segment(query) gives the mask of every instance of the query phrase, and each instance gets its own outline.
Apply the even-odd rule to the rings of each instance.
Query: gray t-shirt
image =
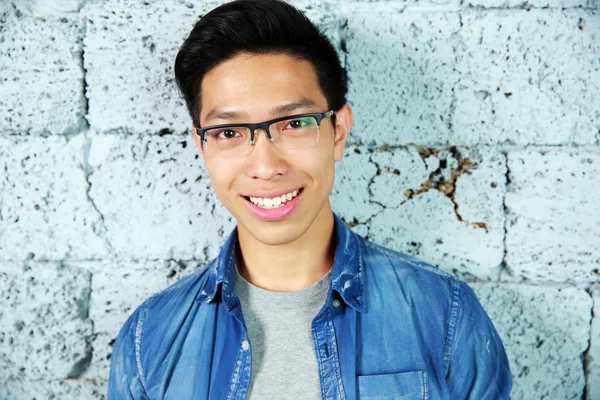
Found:
[[[311,321],[321,309],[326,299],[331,270],[322,278],[310,287],[294,292],[275,292],[259,288],[246,281],[239,273],[237,269],[236,290],[242,306],[242,311],[248,330],[252,361],[251,378],[247,398],[258,399],[321,399],[320,381],[312,334]]]

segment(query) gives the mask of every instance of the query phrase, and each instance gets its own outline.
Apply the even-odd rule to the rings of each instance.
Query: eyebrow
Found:
[[[315,102],[307,98],[302,98],[294,102],[277,106],[271,109],[270,112],[273,116],[278,116],[284,114],[291,113],[303,108],[314,107],[318,105]],[[247,113],[243,112],[214,109],[207,114],[205,121],[216,120],[228,120],[248,118],[249,116]]]

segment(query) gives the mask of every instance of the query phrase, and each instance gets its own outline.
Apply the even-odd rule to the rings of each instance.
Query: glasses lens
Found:
[[[217,157],[235,157],[244,155],[248,150],[250,139],[250,130],[245,127],[227,127],[225,128],[217,128],[208,130],[205,132],[205,136],[207,147],[207,151],[209,155]]]
[[[319,139],[319,126],[315,117],[296,117],[273,123],[270,127],[270,133],[277,145],[284,149],[294,149],[308,147],[312,147],[316,145]]]

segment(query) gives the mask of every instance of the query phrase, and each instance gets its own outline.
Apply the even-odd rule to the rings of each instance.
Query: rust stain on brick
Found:
[[[488,228],[486,223],[480,222],[473,222],[472,224],[476,226],[487,230]]]
[[[434,149],[430,149],[422,146],[418,146],[420,147],[417,147],[417,150],[422,159],[425,159],[431,156],[432,155],[432,151],[434,151]]]
[[[443,181],[438,183],[436,189],[438,190],[447,196],[452,197],[453,197],[454,192],[455,188],[453,183],[451,182]]]
[[[411,199],[418,195],[426,192],[432,189],[438,190],[451,200],[454,205],[454,210],[457,217],[461,222],[466,222],[479,228],[488,229],[487,224],[483,222],[472,222],[464,221],[458,211],[458,205],[455,201],[456,180],[463,174],[469,174],[471,169],[477,168],[477,163],[473,161],[468,157],[463,157],[456,146],[438,149],[419,146],[417,150],[421,158],[424,160],[430,157],[435,157],[440,159],[439,167],[435,171],[431,172],[428,179],[422,183],[418,189],[407,189],[403,192],[407,199]],[[448,161],[446,158],[438,158],[441,152],[449,152],[452,158],[457,161],[457,167],[450,169],[450,180],[444,178],[442,170],[447,169]],[[383,167],[380,172],[398,171],[388,167]],[[378,151],[387,151],[381,149]]]

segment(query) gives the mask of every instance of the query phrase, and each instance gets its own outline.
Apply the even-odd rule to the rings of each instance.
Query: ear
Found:
[[[204,159],[205,155],[204,149],[201,137],[197,133],[196,128],[193,124],[192,126],[192,131],[193,139],[196,145],[196,146],[203,157]]]
[[[348,136],[350,130],[353,123],[353,113],[351,108],[349,104],[345,104],[335,113],[336,117],[335,130],[334,153],[334,159],[336,162],[341,160],[343,158],[344,150]]]

